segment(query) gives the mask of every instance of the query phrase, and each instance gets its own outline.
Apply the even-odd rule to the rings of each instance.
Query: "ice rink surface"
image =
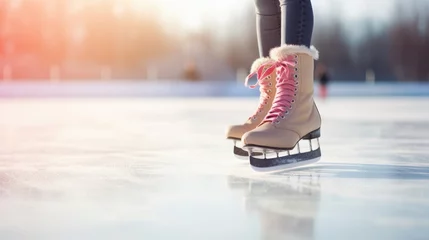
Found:
[[[338,98],[318,102],[323,119],[321,144],[323,160],[316,165],[297,170],[272,174],[253,173],[246,161],[236,160],[232,153],[232,143],[223,138],[226,125],[244,122],[254,109],[257,98],[202,98],[68,99],[0,99],[0,239],[188,239],[214,240],[341,239],[353,240],[384,239],[429,239],[429,98]]]

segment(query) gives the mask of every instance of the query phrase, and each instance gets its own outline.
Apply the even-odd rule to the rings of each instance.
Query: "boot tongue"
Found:
[[[288,110],[293,99],[293,93],[295,89],[294,79],[292,73],[293,75],[291,68],[295,67],[292,57],[290,57],[280,62],[280,63],[277,69],[277,76],[276,95],[275,100],[274,98],[272,107],[267,115],[261,124],[268,122],[274,122],[277,118],[283,114],[288,112]]]

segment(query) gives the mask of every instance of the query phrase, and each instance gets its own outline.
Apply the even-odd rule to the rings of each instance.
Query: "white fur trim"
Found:
[[[289,55],[296,54],[305,54],[309,55],[314,58],[313,59],[317,60],[319,57],[319,53],[317,49],[313,46],[309,48],[304,45],[298,46],[300,45],[284,45],[279,47],[271,49],[270,53],[270,57],[275,60],[277,61],[285,58]]]
[[[250,72],[252,73],[256,71],[257,71],[258,68],[262,65],[267,63],[274,62],[272,59],[267,57],[268,58],[259,58],[254,61],[251,67],[251,71]]]

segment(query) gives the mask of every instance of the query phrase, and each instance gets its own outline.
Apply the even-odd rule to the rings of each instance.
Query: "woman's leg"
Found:
[[[254,0],[256,9],[257,27],[257,35],[260,57],[253,62],[250,71],[252,74],[258,72],[261,67],[265,68],[265,69],[274,64],[273,60],[269,58],[270,50],[280,46],[281,28],[281,14],[279,0]],[[270,109],[275,96],[276,76],[276,72],[272,71],[269,75],[263,78],[258,75],[258,81],[260,85],[260,103],[254,114],[250,116],[244,124],[234,125],[228,127],[226,137],[233,140],[235,143],[240,140],[243,134],[256,128],[262,121]],[[241,149],[239,145],[234,145],[234,153],[238,158],[248,157],[248,152]]]
[[[313,29],[314,22],[314,18],[311,0],[280,0],[281,14],[281,22],[282,26],[281,37],[281,44],[304,45],[310,47]]]
[[[274,64],[273,60],[269,58],[271,49],[275,48],[280,46],[281,28],[281,16],[279,0],[254,0],[255,2],[257,25],[257,32],[259,52],[260,57],[254,61],[249,72],[254,73],[258,72],[261,67],[265,69]],[[272,71],[269,75],[263,78],[258,75],[258,81],[261,93],[258,107],[254,113],[250,116],[244,124],[234,125],[228,127],[226,137],[233,140],[235,142],[240,141],[241,137],[247,132],[252,130],[260,124],[267,114],[270,109],[275,96],[276,77],[276,72]],[[240,145],[234,145],[234,153],[238,158],[248,157],[248,153],[240,148]]]
[[[264,71],[257,71],[262,73],[261,79],[269,73],[276,71],[276,93],[271,108],[262,122],[254,129],[241,136],[244,149],[252,153],[249,157],[253,169],[260,171],[270,171],[296,167],[320,161],[321,153],[319,142],[321,122],[320,115],[313,99],[314,60],[318,58],[318,52],[315,48],[310,46],[313,28],[313,13],[310,0],[280,0],[282,19],[281,46],[270,50],[270,57],[276,62]],[[308,147],[309,151],[301,151],[301,143]]]
[[[268,57],[271,49],[280,46],[281,34],[281,12],[279,4],[279,0],[254,0],[255,2],[256,13],[257,23],[257,34],[258,42],[260,57]]]
[[[313,30],[314,18],[311,0],[254,0],[256,9],[257,21],[257,32],[259,51],[261,57],[265,57],[269,56],[269,51],[273,48],[277,47],[282,44],[303,45],[310,47]]]

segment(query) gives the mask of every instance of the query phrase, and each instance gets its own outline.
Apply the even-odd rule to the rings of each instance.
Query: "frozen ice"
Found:
[[[321,143],[322,159],[320,163],[297,170],[266,174],[253,172],[246,161],[238,160],[232,154],[233,143],[224,139],[226,125],[243,122],[254,109],[257,98],[126,98],[0,99],[0,239],[247,239],[357,239],[428,239],[429,231],[429,98],[372,97],[368,98],[335,97],[325,100],[317,100],[323,119]]]

